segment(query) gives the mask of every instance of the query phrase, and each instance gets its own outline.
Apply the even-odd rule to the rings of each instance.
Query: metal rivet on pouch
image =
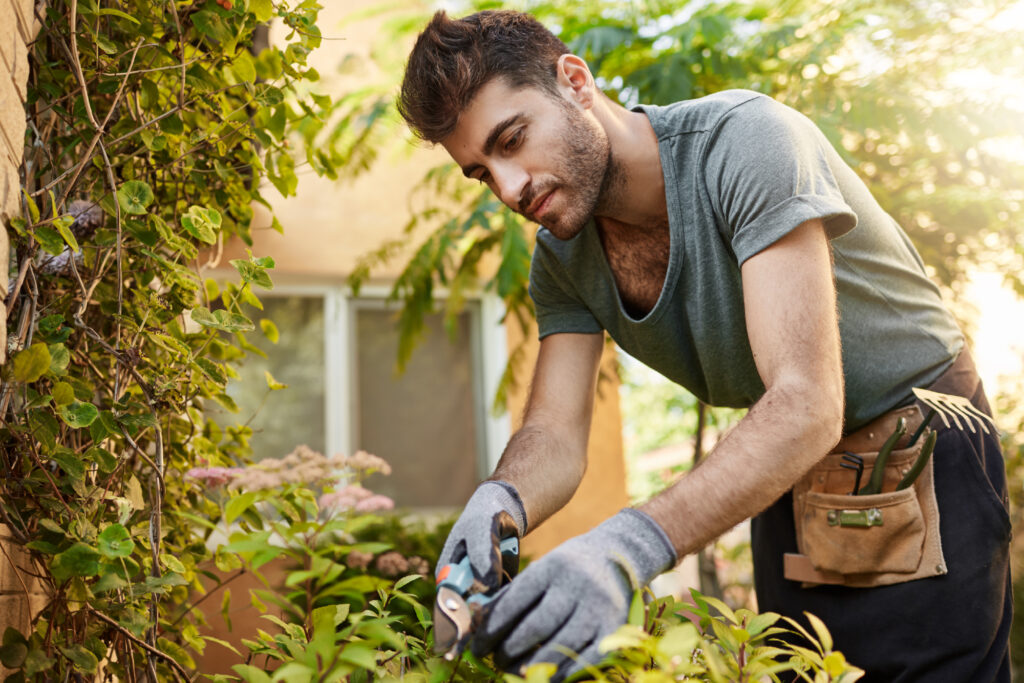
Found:
[[[936,573],[940,574],[944,572],[945,570],[944,566],[940,564],[936,566]]]

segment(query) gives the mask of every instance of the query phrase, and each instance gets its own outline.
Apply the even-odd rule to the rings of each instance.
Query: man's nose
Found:
[[[515,210],[524,210],[528,207],[520,207],[520,202],[525,188],[529,182],[529,174],[518,164],[507,163],[494,166],[491,171],[495,184],[495,189],[502,202]]]

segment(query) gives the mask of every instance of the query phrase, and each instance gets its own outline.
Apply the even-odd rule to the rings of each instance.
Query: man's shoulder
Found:
[[[659,138],[711,131],[729,114],[749,103],[762,102],[769,103],[775,101],[766,95],[754,91],[742,89],[734,89],[717,92],[700,98],[680,101],[669,105],[638,105],[633,111],[643,111],[650,120]]]

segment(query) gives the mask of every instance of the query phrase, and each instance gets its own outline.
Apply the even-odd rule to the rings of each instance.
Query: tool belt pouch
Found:
[[[856,481],[855,472],[840,466],[843,453],[831,454],[818,464],[794,487],[793,498],[797,543],[800,554],[785,556],[785,578],[801,581],[806,587],[823,583],[859,587],[883,586],[946,573],[939,535],[939,518],[934,486],[933,467],[931,458],[913,484],[901,490],[894,490],[918,457],[925,440],[923,435],[913,447],[893,451],[887,460],[881,494],[850,495]],[[863,458],[865,478],[872,471],[877,452],[856,454]]]

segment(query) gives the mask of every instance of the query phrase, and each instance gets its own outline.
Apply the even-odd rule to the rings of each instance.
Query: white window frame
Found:
[[[354,297],[350,287],[338,282],[291,279],[286,275],[274,273],[275,286],[273,290],[258,293],[263,298],[294,296],[322,296],[324,305],[325,447],[327,454],[355,452],[354,394],[356,388],[355,315],[360,306],[398,308],[398,302],[387,303],[390,286],[383,284],[367,284],[360,288],[359,297]],[[508,411],[496,416],[491,408],[508,360],[506,328],[502,321],[505,314],[504,302],[497,295],[489,292],[477,291],[465,296],[478,307],[471,317],[473,321],[470,338],[473,355],[474,398],[480,404],[475,411],[479,443],[477,463],[479,479],[487,478],[494,470],[511,434],[511,422]],[[447,289],[435,291],[435,298],[442,300],[448,295]],[[226,271],[212,276],[231,277],[232,272]]]

